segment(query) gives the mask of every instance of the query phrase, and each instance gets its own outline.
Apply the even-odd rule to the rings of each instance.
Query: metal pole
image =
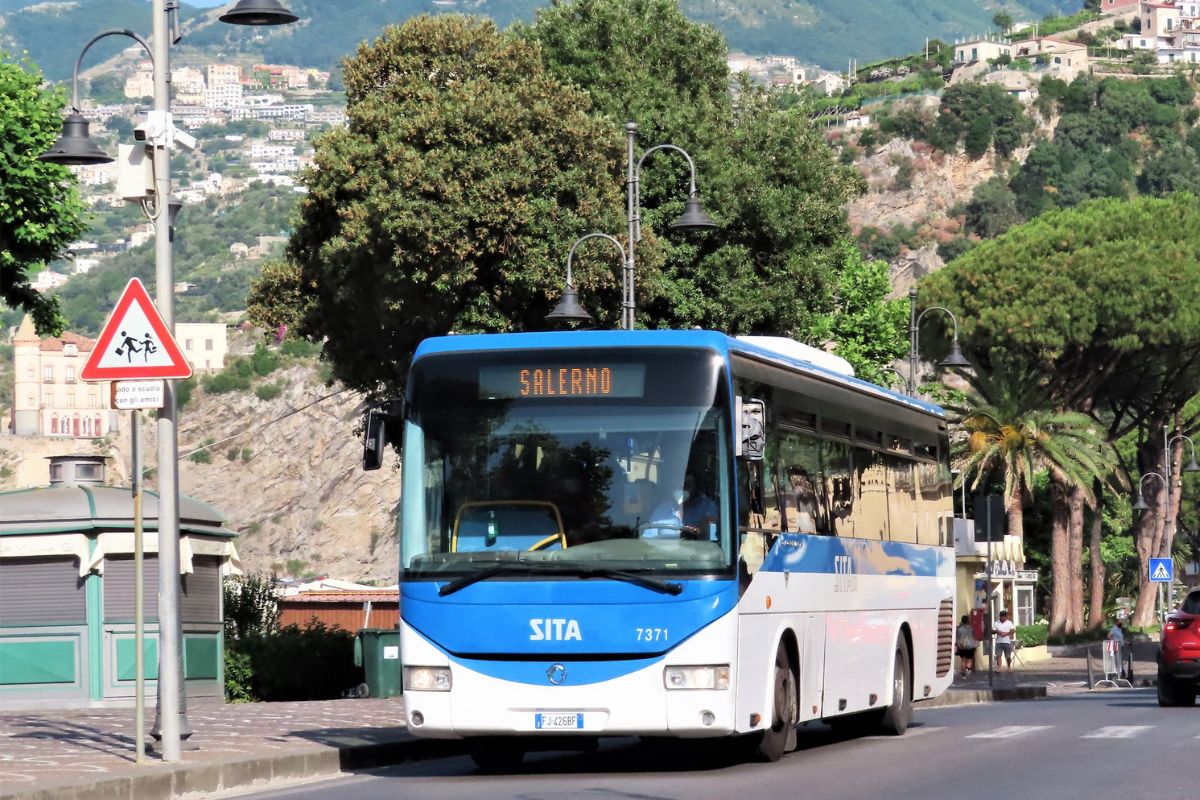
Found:
[[[985,512],[985,525],[987,541],[986,572],[986,596],[985,601],[989,651],[988,666],[988,682],[990,688],[993,684],[995,652],[995,639],[992,627],[992,534],[991,523],[992,515],[991,511],[992,497],[988,496],[984,498]]]
[[[917,291],[914,285],[909,291],[910,307],[910,325],[909,329],[910,339],[908,394],[915,397],[917,384],[918,344],[917,316],[916,312],[917,296]]]
[[[174,380],[164,383],[164,403],[157,422],[159,493],[158,531],[159,585],[158,619],[159,625],[158,729],[161,736],[161,758],[168,763],[180,760],[181,736],[191,735],[183,699],[184,685],[182,671],[182,630],[180,614],[177,411]],[[168,199],[170,195],[170,154],[165,138],[153,147],[155,224],[156,306],[169,332],[174,330],[173,284],[174,280],[169,224]],[[169,128],[171,123],[169,112],[170,92],[169,31],[165,0],[153,0],[154,111],[159,120]]]
[[[635,313],[634,285],[635,253],[636,242],[640,237],[640,222],[639,218],[640,206],[637,167],[634,159],[636,141],[637,123],[631,121],[626,123],[627,141],[627,245],[626,261],[623,276],[622,330],[633,330]]]
[[[1172,459],[1170,450],[1169,425],[1163,424],[1165,493],[1163,540],[1163,547],[1165,551],[1160,557],[1170,557],[1171,545],[1171,535],[1170,531],[1172,495],[1171,470],[1171,463]],[[1166,609],[1163,599],[1163,585],[1159,582],[1157,595],[1159,602],[1159,621],[1162,626],[1166,613]]]
[[[145,677],[144,648],[144,556],[142,498],[142,462],[140,420],[140,412],[134,409],[131,413],[132,458],[132,478],[131,483],[134,516],[135,604],[135,719],[136,764],[143,764],[145,759]]]

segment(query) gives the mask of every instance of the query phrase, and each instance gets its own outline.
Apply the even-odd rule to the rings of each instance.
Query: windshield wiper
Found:
[[[489,579],[508,572],[530,572],[567,574],[585,578],[610,578],[623,581],[655,591],[672,595],[679,595],[683,590],[682,584],[609,567],[573,564],[557,564],[542,562],[514,561],[503,561],[494,564],[475,573],[457,578],[441,586],[438,591],[439,596],[445,596],[461,590],[475,583]]]
[[[506,572],[514,571],[527,572],[537,568],[534,563],[523,561],[501,561],[475,573],[457,578],[441,586],[438,591],[440,597],[454,593],[475,583],[486,580]]]
[[[575,573],[584,578],[593,577],[611,578],[623,581],[666,594],[679,595],[683,590],[682,584],[624,570],[600,566],[581,566],[573,568]]]

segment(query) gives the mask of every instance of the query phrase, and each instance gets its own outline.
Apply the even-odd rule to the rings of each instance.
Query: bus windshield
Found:
[[[439,354],[419,360],[411,372],[405,433],[400,555],[405,579],[448,579],[486,569],[504,577],[565,574],[610,576],[614,572],[687,576],[729,572],[733,563],[726,379],[720,356],[704,349],[625,349]],[[497,562],[513,562],[512,567],[494,569]]]

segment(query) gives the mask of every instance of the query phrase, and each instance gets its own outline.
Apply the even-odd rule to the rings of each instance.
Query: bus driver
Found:
[[[695,478],[691,473],[687,473],[684,478],[683,489],[672,491],[672,496],[658,505],[653,512],[649,526],[642,533],[643,538],[681,538],[684,531],[696,531],[695,535],[703,539],[716,539],[716,523],[718,511],[715,501],[703,494],[696,491]]]

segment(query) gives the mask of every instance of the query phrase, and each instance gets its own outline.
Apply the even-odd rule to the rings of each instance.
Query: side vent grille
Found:
[[[939,608],[938,621],[937,678],[945,677],[953,669],[955,626],[953,600],[948,598],[941,601]]]

